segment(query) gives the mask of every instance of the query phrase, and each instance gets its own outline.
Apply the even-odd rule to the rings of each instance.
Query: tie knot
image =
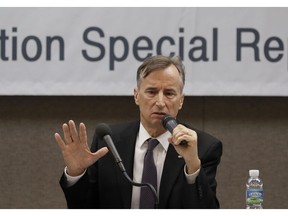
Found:
[[[156,139],[150,138],[148,141],[148,151],[153,151],[154,148],[158,145],[159,141]]]

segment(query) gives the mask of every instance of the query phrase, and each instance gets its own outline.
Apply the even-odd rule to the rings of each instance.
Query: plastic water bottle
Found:
[[[249,170],[249,176],[250,176],[246,184],[246,209],[263,209],[263,201],[264,197],[263,184],[262,180],[259,177],[259,170]]]

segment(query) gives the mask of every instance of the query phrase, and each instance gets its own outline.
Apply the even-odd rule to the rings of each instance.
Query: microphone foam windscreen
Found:
[[[111,133],[112,133],[110,128],[107,124],[103,123],[101,123],[97,125],[96,128],[96,132],[97,136],[101,138],[102,140],[104,136],[107,135],[111,135]]]
[[[167,115],[163,116],[162,120],[162,124],[164,128],[167,128],[166,125],[170,120],[174,120],[176,119],[171,116],[166,114]]]

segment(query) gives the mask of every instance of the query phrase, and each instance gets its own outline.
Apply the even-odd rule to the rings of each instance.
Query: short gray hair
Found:
[[[138,89],[140,87],[141,79],[145,78],[146,77],[153,71],[159,69],[164,69],[170,66],[170,65],[174,65],[177,69],[182,80],[182,84],[181,89],[182,92],[185,84],[185,68],[180,57],[177,56],[171,57],[160,55],[155,55],[157,56],[152,56],[145,59],[143,63],[138,67],[137,74],[137,85]]]

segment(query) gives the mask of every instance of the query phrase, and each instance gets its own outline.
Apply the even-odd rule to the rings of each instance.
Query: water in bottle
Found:
[[[263,184],[262,180],[259,177],[259,170],[249,170],[249,178],[246,184],[246,208],[249,209],[263,209],[263,201],[264,197]]]

